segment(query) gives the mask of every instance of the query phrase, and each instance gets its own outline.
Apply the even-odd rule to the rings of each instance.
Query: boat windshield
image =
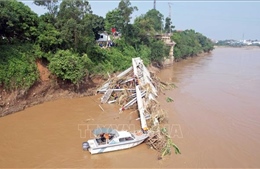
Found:
[[[109,134],[114,136],[112,137],[118,137],[119,135],[117,131],[117,130],[110,128],[96,128],[98,129],[94,129],[92,132],[95,136],[99,136],[104,133],[108,133]]]

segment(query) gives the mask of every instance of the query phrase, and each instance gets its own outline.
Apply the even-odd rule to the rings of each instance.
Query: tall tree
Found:
[[[127,26],[129,23],[131,19],[131,14],[136,10],[137,10],[139,9],[135,6],[131,6],[130,0],[121,0],[118,6],[118,8],[121,19],[122,22],[119,23],[123,25],[119,25],[122,31],[123,36],[124,34],[128,34],[128,26]]]
[[[57,26],[61,33],[61,38],[62,36],[64,46],[66,49],[71,48],[79,52],[85,52],[88,45],[94,42],[94,34],[92,29],[91,14],[92,13],[90,5],[88,1],[84,0],[63,0],[61,4],[60,5],[60,9],[58,13],[57,22]]]
[[[46,14],[40,16],[40,20],[38,28],[38,30],[40,33],[37,39],[36,43],[41,47],[42,51],[46,52],[47,54],[50,50],[52,52],[56,52],[57,49],[61,46],[62,42],[61,34],[59,30],[57,30],[53,24],[49,22],[49,14],[46,13]]]
[[[91,21],[92,31],[94,32],[95,38],[96,39],[100,38],[99,37],[99,33],[104,31],[105,29],[105,21],[103,17],[93,14],[91,16]]]
[[[58,0],[34,0],[34,4],[38,5],[39,6],[45,6],[43,7],[47,8],[49,14],[54,18],[56,17],[58,10]]]
[[[163,30],[163,21],[164,17],[160,12],[155,9],[151,9],[153,10],[150,10],[146,13],[144,17],[147,19],[150,19],[152,23],[153,27],[156,32],[159,32]]]
[[[136,18],[134,22],[135,28],[136,28],[137,36],[140,40],[141,43],[148,44],[150,43],[151,37],[153,37],[155,34],[154,26],[152,20],[148,18],[147,19],[144,15],[140,15],[142,16]]]
[[[134,24],[136,27],[138,34],[137,36],[140,38],[140,42],[145,44],[148,45],[152,42],[152,39],[154,39],[154,35],[162,30],[163,16],[160,12],[154,9],[151,9],[153,10],[149,10],[146,14],[140,16],[135,19]]]
[[[111,33],[111,28],[116,28],[116,30],[121,32],[122,31],[121,29],[121,25],[123,25],[122,16],[121,18],[120,11],[117,9],[113,9],[115,10],[110,11],[106,14],[105,23],[105,30],[109,33]]]

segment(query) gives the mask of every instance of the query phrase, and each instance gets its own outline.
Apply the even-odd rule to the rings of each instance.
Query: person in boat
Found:
[[[106,141],[106,138],[104,137],[105,133],[101,133],[103,134],[100,134],[101,141],[104,142]]]
[[[110,137],[110,134],[109,133],[105,133],[104,136],[104,138],[106,139],[106,143],[107,145]]]

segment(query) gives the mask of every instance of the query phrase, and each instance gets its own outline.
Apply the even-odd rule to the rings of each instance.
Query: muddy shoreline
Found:
[[[46,66],[38,62],[37,61],[37,65],[40,75],[40,80],[27,90],[18,90],[9,92],[5,90],[0,88],[0,118],[5,116],[11,114],[24,110],[26,108],[46,102],[55,100],[63,98],[77,98],[95,95],[96,93],[96,89],[104,82],[108,79],[108,77],[102,76],[95,76],[86,78],[81,86],[76,87],[76,86],[69,83],[63,81],[59,81],[55,80],[50,77],[46,76],[50,74]],[[149,71],[155,74],[157,73],[162,69],[169,67],[169,66],[159,68],[152,65],[152,64],[147,67]],[[201,53],[195,56],[190,56],[193,57],[198,57],[208,55],[209,53]],[[191,58],[189,56],[185,59]],[[111,76],[116,76],[115,74]]]
[[[86,92],[79,94],[68,90],[58,89],[57,88],[52,86],[47,82],[39,82],[36,84],[30,89],[26,91],[25,90],[21,90],[12,92],[6,92],[4,89],[1,93],[1,94],[0,115],[2,117],[19,111],[23,110],[28,107],[29,107],[49,101],[55,100],[61,98],[65,98],[80,97],[89,95]],[[34,89],[36,88],[40,88],[40,90],[38,89]]]
[[[0,88],[0,118],[4,116],[18,112],[23,110],[26,108],[46,102],[55,100],[63,98],[77,98],[89,96],[92,96],[96,94],[96,90],[101,84],[107,80],[107,77],[100,76],[97,76],[85,79],[85,83],[78,87],[70,84],[66,84],[63,82],[57,82],[51,79],[41,80],[35,83],[30,89],[26,90],[18,90],[10,92]],[[159,72],[159,69],[153,66],[149,66],[148,70],[154,73]]]

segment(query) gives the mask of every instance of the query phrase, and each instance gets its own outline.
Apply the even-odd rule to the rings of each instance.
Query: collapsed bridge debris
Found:
[[[165,130],[160,129],[160,123],[166,119],[166,112],[161,109],[159,104],[156,98],[158,96],[158,92],[162,90],[162,89],[166,89],[168,85],[154,76],[152,78],[150,73],[143,63],[139,56],[136,58],[132,58],[132,66],[115,77],[111,78],[102,86],[96,91],[100,93],[104,93],[101,99],[101,103],[116,103],[121,106],[120,111],[123,111],[130,108],[134,106],[138,108],[140,123],[141,121],[141,127],[144,132],[148,132],[150,136],[147,142],[147,144],[162,154],[162,156],[171,153],[169,148],[171,144],[175,148],[175,152],[179,152],[177,146],[170,141],[166,141],[171,139]]]

